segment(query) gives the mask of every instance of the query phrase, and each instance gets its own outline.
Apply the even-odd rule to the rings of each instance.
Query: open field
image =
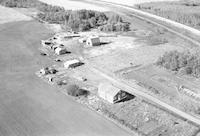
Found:
[[[9,22],[20,21],[31,20],[31,18],[22,14],[21,13],[14,10],[15,9],[8,8],[1,6],[0,7],[0,24],[6,23]]]
[[[121,70],[123,71],[117,74],[121,75],[120,74],[128,81],[133,84],[137,84],[145,88],[146,88],[146,92],[162,100],[171,105],[173,105],[179,109],[195,116],[199,116],[199,109],[200,109],[199,105],[200,101],[194,99],[190,96],[185,94],[178,89],[179,85],[184,85],[192,90],[196,91],[197,94],[199,94],[199,86],[197,82],[189,80],[179,75],[175,75],[164,69],[157,67],[153,65],[149,65],[141,68],[135,69]]]
[[[64,7],[66,9],[72,10],[85,9],[101,11],[107,11],[110,9],[105,7],[96,6],[92,4],[87,4],[80,1],[82,0],[40,0],[40,1],[50,4]],[[116,0],[118,1],[112,0],[104,0],[104,1],[117,3],[121,4],[125,4],[131,6],[135,5],[136,4],[147,2],[163,1],[167,1],[165,0]],[[166,0],[169,1],[178,1],[176,0]]]
[[[155,2],[140,4],[139,3],[136,7],[141,10],[152,13],[159,16],[178,22],[185,25],[193,27],[197,29],[200,29],[199,22],[200,22],[198,14],[200,9],[199,2],[197,1],[188,1],[188,2],[181,0],[183,1],[177,2]]]
[[[50,86],[36,77],[34,73],[37,70],[42,66],[48,65],[53,63],[47,58],[41,58],[38,52],[39,43],[41,39],[45,39],[50,36],[49,33],[51,32],[42,25],[34,21],[28,22],[18,22],[6,24],[0,26],[1,31],[0,36],[1,51],[0,56],[0,80],[1,78],[0,89],[1,94],[0,97],[0,135],[5,136],[53,136],[57,135],[62,136],[66,135],[70,136],[79,135],[87,135],[98,136],[96,135],[114,136],[129,135],[128,133],[118,127],[92,111],[75,102],[69,97],[67,97],[58,91],[57,88]]]
[[[89,10],[104,11],[108,11],[109,9],[102,7],[89,4],[84,3],[80,1],[62,0],[40,0],[40,1],[50,4],[63,7],[67,10],[74,10],[85,9]]]
[[[104,1],[116,3],[120,4],[124,4],[127,5],[132,6],[136,4],[144,3],[148,2],[152,2],[165,1],[179,1],[177,0],[116,0],[118,1],[114,0],[102,0]]]

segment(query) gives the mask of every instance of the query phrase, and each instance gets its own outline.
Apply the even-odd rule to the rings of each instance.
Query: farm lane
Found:
[[[17,22],[0,25],[0,46],[1,50],[0,57],[0,99],[0,136],[5,136],[71,136],[69,135],[78,136],[90,135],[95,136],[121,136],[132,135],[127,132],[84,106],[77,103],[70,98],[59,92],[57,88],[53,87],[39,79],[34,73],[43,66],[52,63],[50,60],[39,55],[38,49],[40,40],[48,37],[50,32],[41,24],[35,21],[28,21],[26,22]]]

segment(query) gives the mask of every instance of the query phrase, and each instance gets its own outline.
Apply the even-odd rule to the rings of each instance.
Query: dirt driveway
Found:
[[[69,135],[78,136],[98,136],[121,136],[130,135],[130,134],[82,105],[78,104],[69,97],[65,96],[57,90],[36,77],[34,73],[37,70],[43,65],[48,65],[50,60],[42,58],[39,54],[37,49],[39,46],[40,39],[47,38],[49,33],[49,31],[44,28],[44,26],[34,21],[30,21],[26,22],[18,22],[6,24],[0,26],[0,98],[0,135],[3,136],[71,136]]]

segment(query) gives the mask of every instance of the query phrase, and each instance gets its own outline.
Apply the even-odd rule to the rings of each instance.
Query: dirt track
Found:
[[[0,46],[1,50],[0,57],[0,108],[0,135],[3,136],[68,136],[72,135],[74,136],[81,135],[94,136],[98,135],[103,136],[122,136],[129,135],[128,133],[105,119],[87,108],[77,103],[70,98],[65,96],[56,89],[36,77],[34,73],[37,70],[43,65],[47,65],[49,60],[40,57],[37,48],[38,48],[40,39],[47,38],[49,31],[45,29],[42,25],[33,21],[28,22],[18,22],[6,24],[0,26]]]

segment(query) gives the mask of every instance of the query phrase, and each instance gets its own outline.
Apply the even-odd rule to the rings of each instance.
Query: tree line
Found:
[[[64,25],[64,26],[76,31],[85,31],[89,30],[93,28],[99,28],[99,30],[104,31],[128,31],[129,29],[129,23],[123,22],[123,18],[118,15],[114,13],[110,13],[106,15],[105,13],[96,11],[88,10],[78,10],[74,11],[70,10],[66,10],[62,7],[49,5],[45,3],[41,2],[37,0],[0,0],[0,4],[5,6],[8,7],[29,8],[36,8],[41,12],[37,14],[38,19],[51,23],[55,23]]]
[[[176,51],[169,51],[171,52],[167,52],[161,57],[157,60],[156,64],[172,71],[179,72],[182,74],[185,74],[190,75],[196,77],[200,77],[200,57],[199,53],[192,53],[189,51],[180,52]]]

